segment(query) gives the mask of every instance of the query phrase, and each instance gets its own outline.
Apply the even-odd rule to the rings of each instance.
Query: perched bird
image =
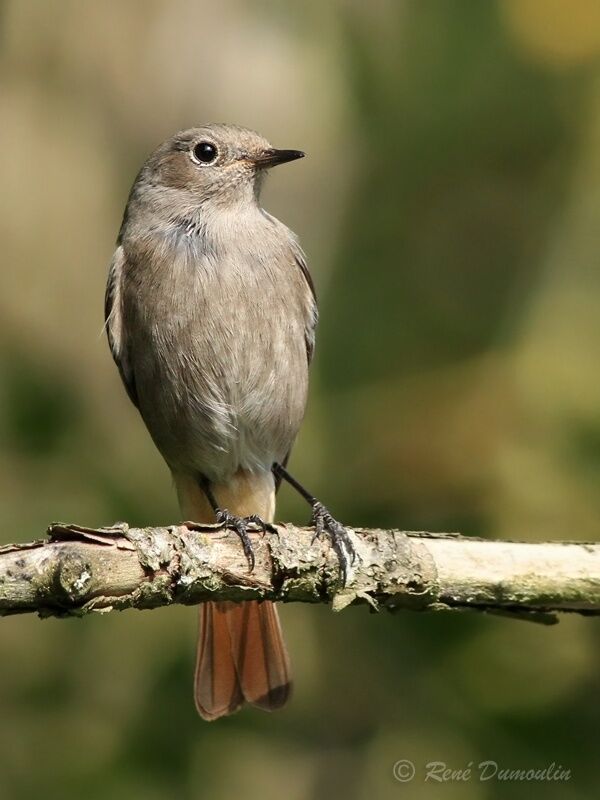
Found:
[[[105,313],[109,344],[127,391],[173,475],[183,518],[199,522],[221,522],[236,529],[252,569],[254,558],[247,526],[250,520],[267,528],[274,518],[276,486],[283,477],[311,503],[317,533],[327,532],[334,541],[345,571],[354,553],[345,530],[284,468],[304,414],[317,317],[314,287],[296,235],[259,205],[259,193],[268,168],[303,157],[300,151],[274,149],[262,135],[235,125],[211,124],[177,133],[150,155],[133,183],[110,268],[105,300]],[[200,715],[209,721],[235,711],[245,702],[270,711],[285,704],[291,689],[290,666],[275,606],[268,602],[203,602],[195,681],[195,702]]]

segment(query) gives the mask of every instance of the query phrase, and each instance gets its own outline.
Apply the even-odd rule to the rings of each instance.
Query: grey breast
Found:
[[[288,454],[302,420],[306,403],[308,358],[307,351],[316,317],[314,299],[297,244],[286,227],[257,208],[251,220],[236,219],[234,236],[226,221],[211,221],[212,233],[208,236],[205,225],[175,222],[167,229],[123,240],[122,307],[130,363],[140,411],[160,451],[173,469],[199,472],[216,481],[239,469],[267,469]]]

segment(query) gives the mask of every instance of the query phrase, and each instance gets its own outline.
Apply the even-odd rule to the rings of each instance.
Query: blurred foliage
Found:
[[[145,153],[173,131],[200,121],[225,119],[257,128],[279,146],[306,148],[310,158],[271,177],[264,204],[302,236],[321,297],[321,320],[308,417],[292,461],[293,470],[348,523],[449,530],[508,538],[597,538],[600,534],[600,277],[597,242],[600,225],[600,14],[595,0],[398,0],[289,4],[282,0],[150,1],[4,0],[0,5],[0,223],[4,268],[0,273],[0,512],[5,541],[39,537],[48,521],[160,523],[178,518],[169,476],[121,386],[101,331],[104,280],[128,188]],[[190,702],[196,614],[185,608],[74,621],[2,619],[0,641],[0,798],[92,798],[339,798],[504,797],[591,798],[597,795],[595,735],[600,724],[597,622],[567,618],[551,629],[490,617],[423,615],[376,616],[354,608],[334,617],[328,609],[296,606],[282,609],[298,682],[290,709],[272,716],[249,710],[212,726],[199,721]],[[513,769],[561,764],[573,773],[568,784],[424,783],[423,764],[438,759],[457,769],[488,758]],[[402,757],[416,762],[418,776],[409,784],[396,783],[391,766]],[[307,510],[283,489],[278,516],[303,520]]]

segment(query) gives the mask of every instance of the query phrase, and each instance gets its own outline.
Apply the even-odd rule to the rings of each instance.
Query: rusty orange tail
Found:
[[[276,608],[271,602],[246,601],[242,603],[220,601],[203,603],[200,607],[200,626],[194,686],[194,694],[197,711],[205,720],[212,720],[233,713],[245,703],[270,711],[276,710],[284,705],[290,695],[292,685],[289,661]],[[272,474],[246,474],[237,474],[228,485],[212,487],[219,503],[233,513],[243,516],[258,514],[266,521],[273,521],[275,489]],[[203,492],[195,481],[187,477],[174,476],[184,518],[199,522],[214,522],[214,514]]]
[[[291,687],[290,667],[276,608],[271,602],[247,601],[243,603],[223,602],[210,602],[202,604],[200,612],[201,625],[194,686],[196,709],[204,719],[213,720],[236,711],[246,702],[268,711],[276,710],[284,705],[290,695]]]

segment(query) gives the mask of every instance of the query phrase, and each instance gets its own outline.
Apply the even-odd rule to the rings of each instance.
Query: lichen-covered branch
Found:
[[[568,542],[531,543],[483,540],[455,535],[364,529],[349,531],[358,556],[343,587],[336,554],[327,539],[313,539],[314,530],[278,524],[278,533],[252,533],[257,563],[250,574],[237,534],[221,526],[187,524],[139,529],[121,525],[104,529],[91,529],[73,525],[53,524],[46,540],[0,547],[0,615],[31,612],[61,616],[130,608],[145,609],[177,603],[195,604],[207,599],[222,600],[267,599],[286,602],[331,603],[336,611],[352,603],[368,603],[372,608],[427,610],[468,609],[523,616],[535,621],[552,622],[558,610],[600,615],[600,544]]]

